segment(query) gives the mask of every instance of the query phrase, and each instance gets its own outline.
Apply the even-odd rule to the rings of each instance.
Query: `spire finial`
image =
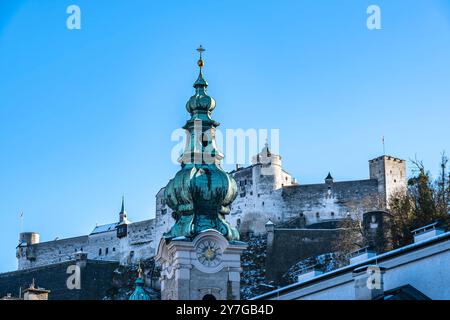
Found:
[[[141,267],[141,261],[139,261],[138,268],[138,278],[142,278],[142,275],[143,271]]]
[[[121,209],[121,213],[124,213],[125,212],[124,201],[124,195],[122,195],[122,200]]]
[[[198,67],[199,66],[201,72],[203,65],[204,67],[204,62],[202,58],[202,54],[205,50],[202,46],[201,44],[196,50],[199,52],[199,59],[197,63]]]

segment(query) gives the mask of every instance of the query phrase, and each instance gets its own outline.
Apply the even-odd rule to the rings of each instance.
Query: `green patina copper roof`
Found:
[[[142,277],[142,270],[139,266],[138,273],[138,277],[135,282],[135,288],[134,292],[130,295],[129,300],[151,300],[149,295],[144,289],[144,280]]]
[[[199,75],[194,84],[195,94],[187,101],[186,110],[190,113],[190,118],[183,128],[188,131],[186,148],[179,160],[182,168],[168,184],[165,189],[165,200],[169,207],[174,211],[173,215],[176,221],[175,225],[163,236],[168,240],[179,237],[193,238],[199,233],[208,229],[214,229],[220,232],[229,240],[239,240],[239,232],[225,220],[225,215],[230,214],[230,206],[237,194],[237,186],[233,177],[224,171],[219,164],[224,155],[216,148],[215,137],[215,130],[219,123],[212,119],[211,115],[216,105],[215,100],[207,94],[208,82],[204,79],[202,70],[204,63],[202,56],[204,50],[201,46],[198,50],[200,54],[198,64],[200,68]]]

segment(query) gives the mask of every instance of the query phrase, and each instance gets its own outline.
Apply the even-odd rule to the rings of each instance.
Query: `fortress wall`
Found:
[[[337,182],[330,184],[323,184],[303,185],[284,187],[282,191],[283,206],[282,209],[285,215],[285,220],[290,220],[300,216],[303,214],[306,219],[307,224],[317,223],[322,220],[335,219],[341,219],[347,216],[347,212],[356,212],[361,213],[365,210],[369,210],[378,209],[377,197],[379,196],[377,180],[365,180],[342,182]]]
[[[155,219],[150,219],[152,220],[147,220],[130,224],[128,228],[127,246],[121,248],[122,253],[129,256],[127,263],[139,263],[139,261],[149,258],[151,256],[155,255],[155,246],[154,242],[155,240],[154,236],[155,232]]]
[[[117,262],[108,262],[87,260],[85,264],[80,264],[81,280],[81,288],[77,289],[69,290],[67,286],[67,279],[71,274],[67,274],[67,267],[74,265],[78,262],[72,260],[60,263],[23,270],[5,273],[0,273],[0,296],[6,296],[9,292],[15,297],[19,297],[20,288],[23,290],[29,287],[34,279],[37,286],[50,290],[49,296],[49,300],[101,300],[105,295],[107,290],[110,289],[113,281],[113,271],[118,266]]]
[[[156,196],[156,210],[154,226],[155,229],[153,246],[156,253],[157,248],[162,237],[164,233],[170,230],[171,226],[175,224],[175,221],[172,216],[172,211],[166,204],[164,198],[164,192],[165,188],[162,188]]]
[[[119,255],[120,242],[117,236],[116,230],[95,234],[89,235],[89,244],[88,249],[84,251],[88,253],[88,259],[98,260],[113,261],[119,261],[120,256]]]
[[[268,246],[266,265],[266,275],[269,280],[273,280],[277,283],[279,283],[283,274],[291,267],[298,262],[304,259],[322,254],[334,252],[333,243],[340,233],[345,231],[341,229],[275,229],[273,242],[272,246]]]
[[[265,233],[265,225],[269,219],[275,222],[280,222],[284,219],[282,210],[280,210],[282,204],[281,189],[276,189],[276,185],[282,182],[275,175],[266,175],[261,171],[262,165],[258,164],[231,173],[236,180],[238,187],[238,195],[231,208],[231,213],[227,218],[231,225],[239,227],[240,232],[244,232],[251,231],[257,234]],[[293,181],[287,173],[283,173],[283,179],[288,178],[287,183]]]
[[[77,237],[64,239],[39,243],[25,247],[18,248],[19,262],[18,270],[52,264],[73,259],[76,252],[83,250],[84,252],[88,251],[89,245],[88,235]]]

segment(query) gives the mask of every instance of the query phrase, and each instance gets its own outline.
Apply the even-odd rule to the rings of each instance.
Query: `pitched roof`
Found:
[[[97,234],[105,232],[114,231],[119,223],[116,222],[116,223],[107,224],[98,226],[96,226],[92,232],[89,234]]]

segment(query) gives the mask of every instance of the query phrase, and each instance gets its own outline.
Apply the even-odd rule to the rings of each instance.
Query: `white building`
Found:
[[[254,298],[254,300],[376,300],[380,299],[389,300],[422,300],[426,299],[439,300],[450,300],[450,274],[448,270],[450,263],[450,232],[445,232],[435,224],[414,230],[415,243],[380,255],[375,255],[367,251],[362,251],[351,259],[351,264],[347,266],[322,275],[314,270],[309,270],[300,276],[297,283],[272,291]]]

